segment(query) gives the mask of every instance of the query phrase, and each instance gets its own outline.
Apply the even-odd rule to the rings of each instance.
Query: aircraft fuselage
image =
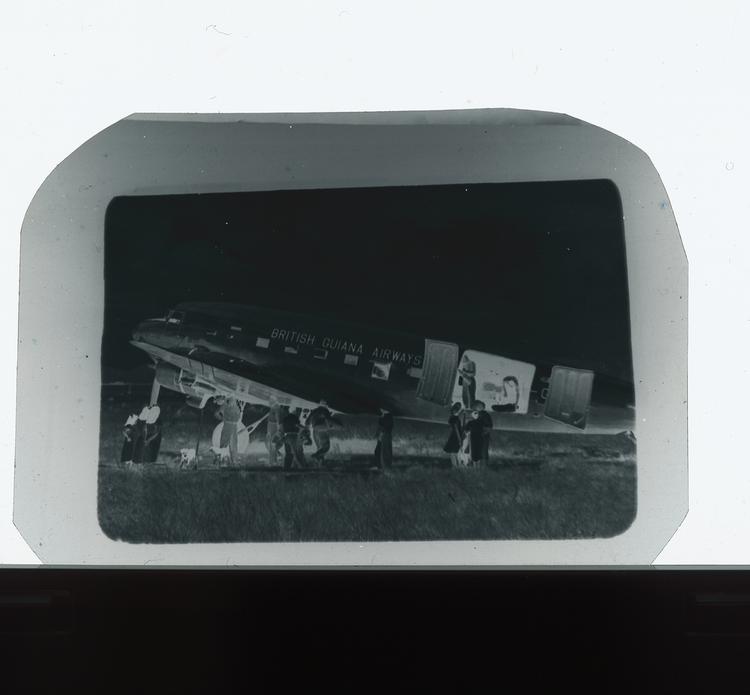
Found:
[[[451,404],[462,399],[463,391],[459,370],[465,354],[476,367],[476,398],[484,401],[496,427],[571,431],[568,426],[543,418],[546,372],[532,364],[403,333],[369,328],[274,310],[233,305],[193,302],[180,304],[165,317],[141,322],[134,331],[132,343],[155,359],[159,385],[183,393],[202,404],[212,395],[230,394],[246,402],[267,404],[272,396],[282,404],[313,408],[324,398],[335,411],[351,414],[377,413],[384,407],[396,416],[439,422],[447,421]],[[593,404],[588,421],[595,429],[607,420],[617,420],[614,429],[626,429],[632,413]]]

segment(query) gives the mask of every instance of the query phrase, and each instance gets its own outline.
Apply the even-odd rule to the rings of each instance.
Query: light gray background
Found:
[[[740,2],[717,2],[708,7],[697,4],[632,2],[617,8],[593,2],[503,4],[468,2],[460,4],[381,2],[370,7],[344,2],[249,4],[184,2],[179,12],[135,0],[124,14],[88,1],[65,7],[34,1],[7,8],[0,30],[0,80],[9,105],[3,113],[0,215],[3,228],[0,280],[6,317],[0,384],[6,397],[0,411],[0,562],[36,562],[10,523],[15,379],[15,299],[17,288],[18,231],[30,199],[49,171],[87,138],[132,111],[297,111],[406,108],[421,109],[510,106],[568,112],[622,135],[649,153],[666,185],[691,262],[690,384],[691,514],[658,561],[662,563],[747,563],[750,556],[750,515],[746,514],[750,476],[744,444],[745,398],[749,378],[745,361],[750,330],[748,283],[748,172],[750,96],[742,87],[749,57],[747,41],[748,11]]]
[[[648,157],[625,140],[567,116],[514,110],[464,111],[315,115],[135,116],[111,126],[74,152],[50,174],[31,203],[22,227],[18,373],[19,381],[14,520],[26,540],[44,561],[59,564],[165,563],[170,564],[428,564],[645,564],[653,560],[687,512],[686,344],[687,294],[686,262],[666,193]],[[544,181],[611,178],[620,192],[625,223],[638,438],[637,515],[629,530],[611,539],[542,541],[259,544],[130,544],[108,540],[98,526],[96,514],[101,342],[104,308],[103,248],[105,211],[112,198],[120,195],[397,185]]]

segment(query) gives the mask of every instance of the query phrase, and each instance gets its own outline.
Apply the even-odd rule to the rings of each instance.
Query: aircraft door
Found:
[[[549,393],[545,405],[545,417],[581,429],[585,429],[589,411],[594,375],[593,371],[558,366],[554,366],[551,372],[549,384]]]
[[[449,405],[458,363],[458,348],[456,344],[425,339],[425,354],[421,377],[417,390],[417,397],[441,405]]]

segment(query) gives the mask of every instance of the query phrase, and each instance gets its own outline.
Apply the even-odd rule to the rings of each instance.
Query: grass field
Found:
[[[449,469],[442,447],[448,433],[445,425],[398,421],[394,433],[395,470],[387,473],[333,472],[286,474],[267,469],[262,426],[256,434],[241,469],[215,469],[208,454],[200,458],[198,471],[178,471],[174,465],[180,448],[195,446],[199,417],[197,410],[181,409],[178,401],[162,400],[164,438],[159,463],[140,475],[116,467],[121,443],[120,429],[129,410],[138,405],[117,394],[104,397],[102,409],[98,515],[103,532],[114,539],[138,543],[317,541],[345,541],[551,539],[610,537],[625,531],[636,514],[635,443],[623,436],[494,431],[490,469]],[[341,469],[366,467],[375,427],[374,418],[346,418],[343,429],[335,432],[331,458]],[[202,434],[204,452],[214,422],[205,421]]]

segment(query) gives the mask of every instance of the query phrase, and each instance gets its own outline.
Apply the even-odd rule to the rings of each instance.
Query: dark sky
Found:
[[[106,301],[103,366],[127,369],[145,360],[126,340],[139,319],[163,315],[170,306],[185,300],[228,301],[300,312],[318,312],[330,317],[405,331],[529,361],[591,367],[618,380],[632,381],[628,296],[621,206],[616,187],[607,181],[463,185],[128,197],[115,199],[107,211],[105,237],[105,283]]]

